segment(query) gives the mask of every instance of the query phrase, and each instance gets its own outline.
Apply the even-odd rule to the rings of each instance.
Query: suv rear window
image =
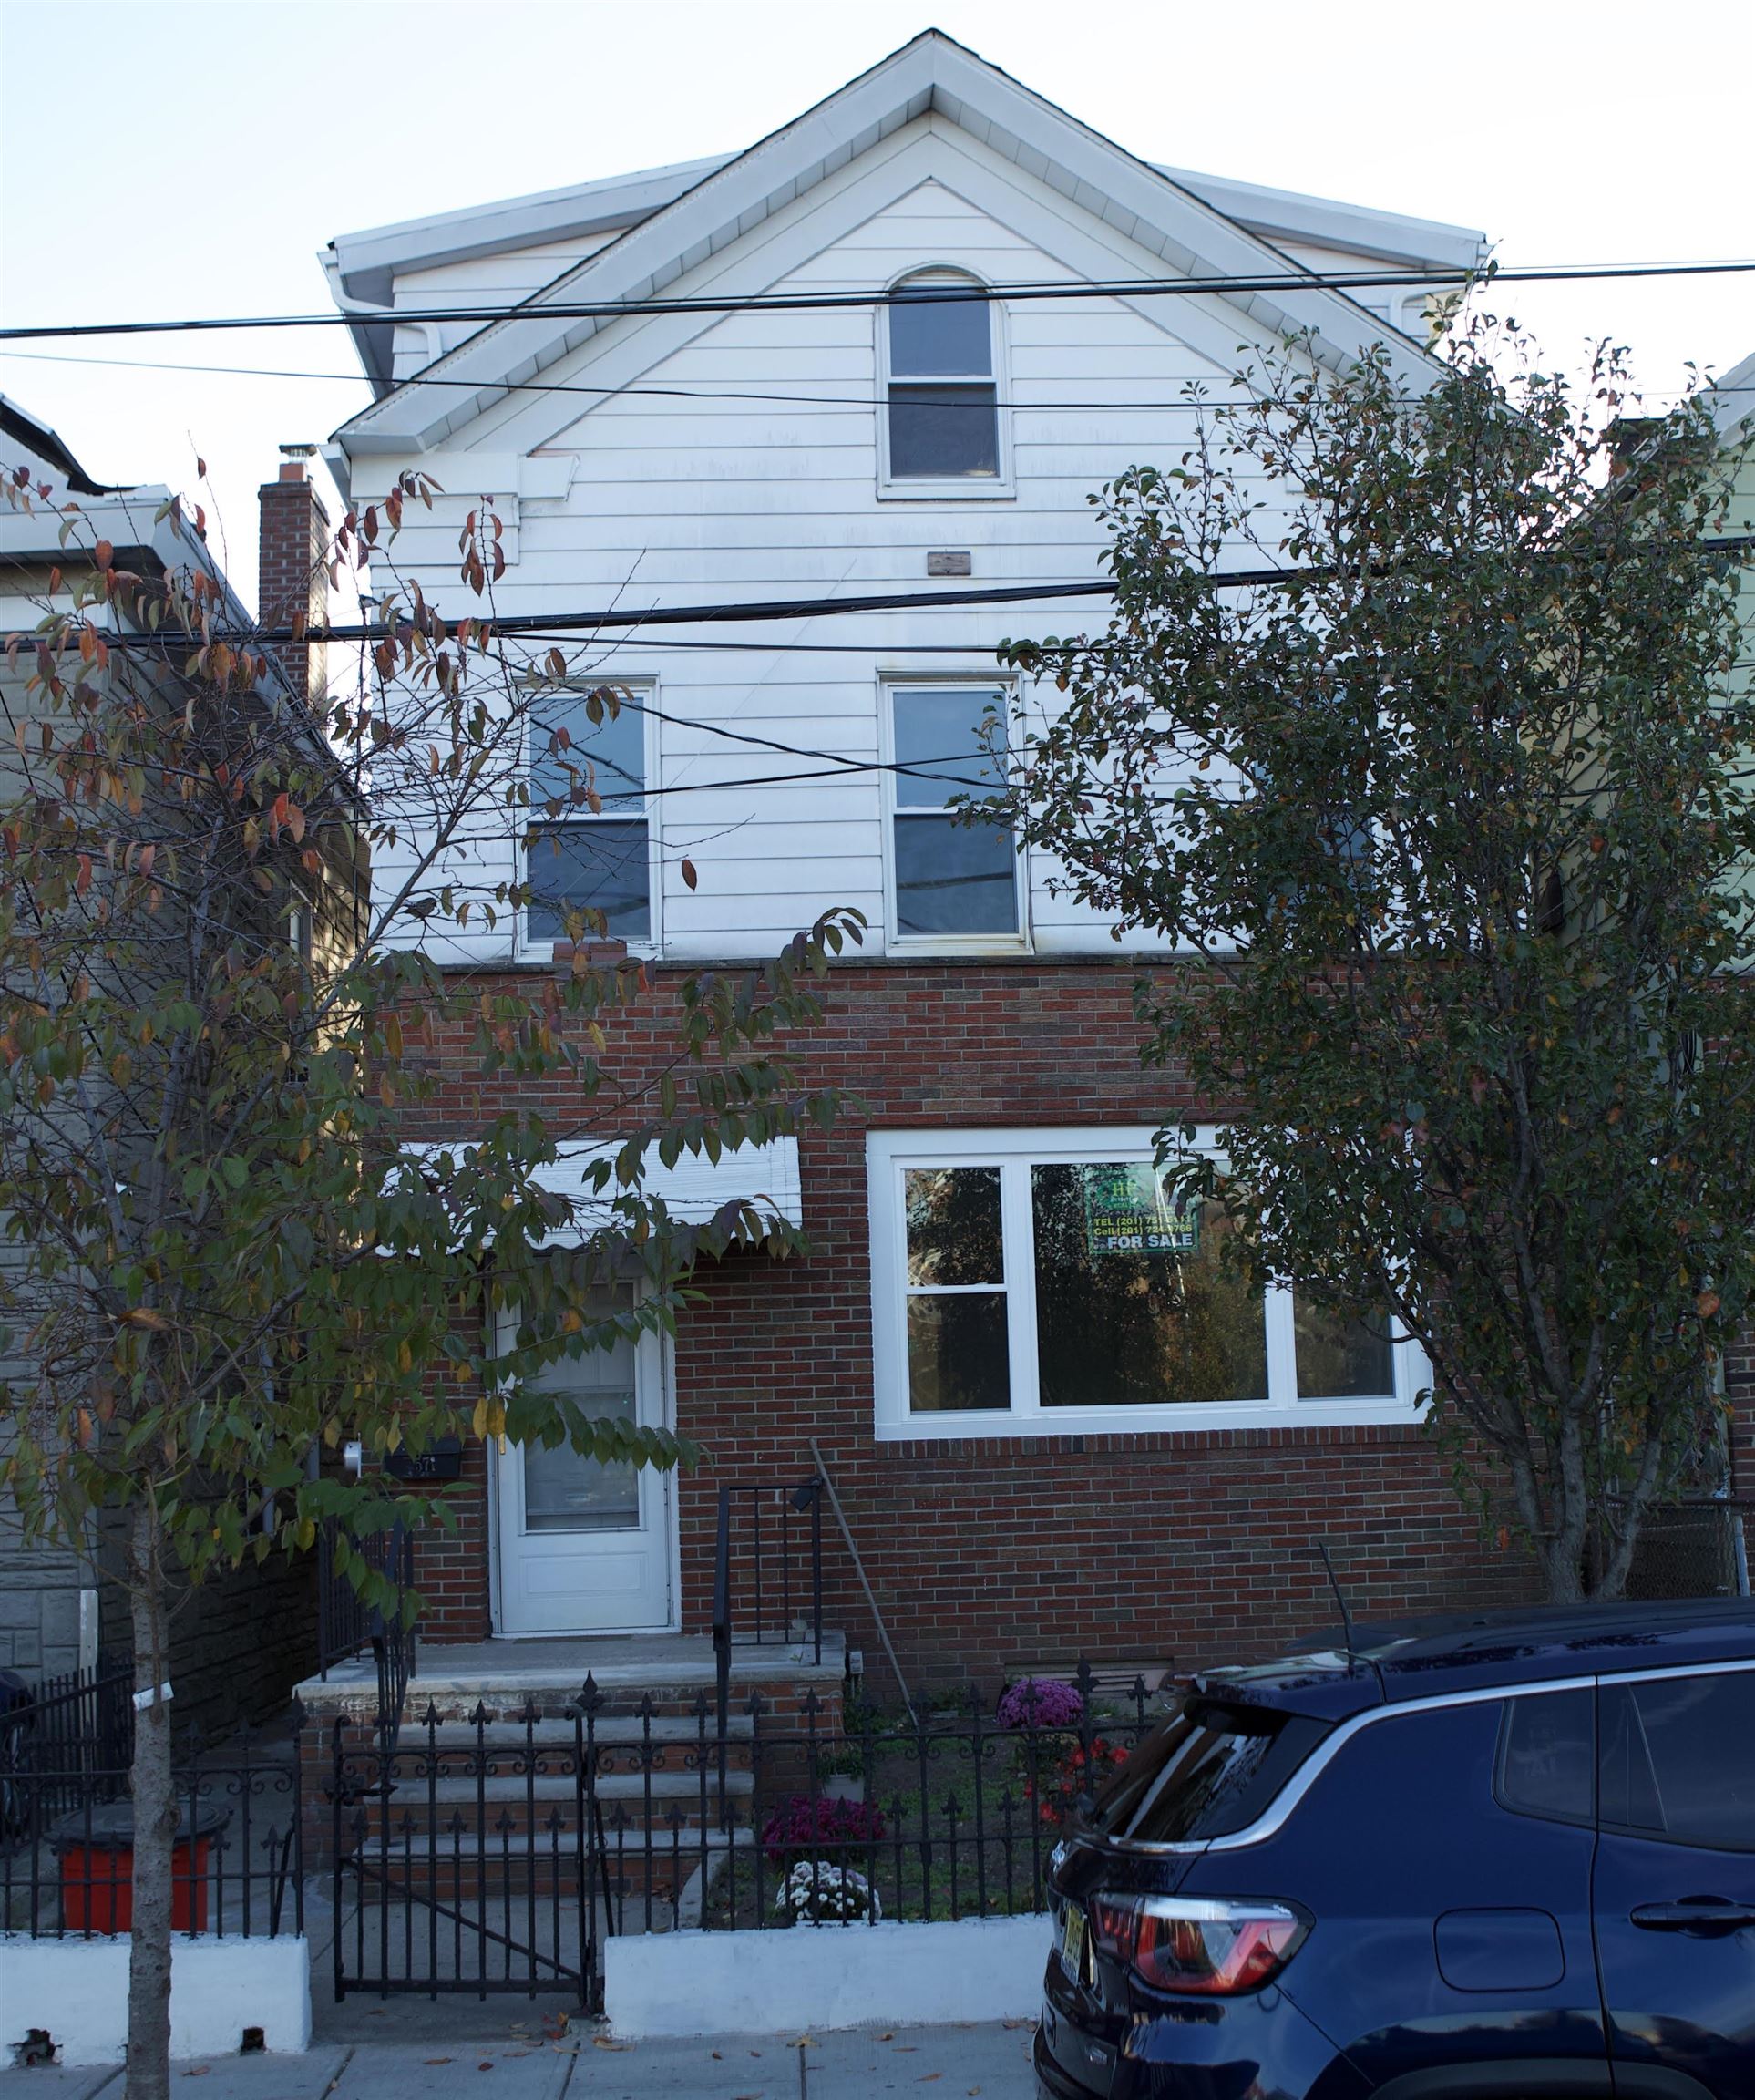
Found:
[[[1301,1715],[1197,1697],[1190,1699],[1138,1743],[1095,1797],[1090,1825],[1103,1836],[1146,1843],[1196,1842],[1241,1829],[1263,1813],[1328,1730],[1329,1724]]]

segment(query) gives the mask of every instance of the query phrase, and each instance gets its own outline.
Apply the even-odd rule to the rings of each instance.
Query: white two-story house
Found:
[[[763,1158],[760,1187],[802,1218],[813,1252],[784,1266],[736,1256],[701,1280],[711,1300],[677,1339],[575,1368],[611,1404],[674,1423],[711,1452],[713,1470],[672,1482],[613,1475],[564,1455],[467,1451],[476,1519],[436,1548],[427,1641],[703,1626],[717,1482],[799,1479],[825,1463],[904,1669],[926,1675],[1090,1654],[1191,1661],[1247,1623],[1271,1635],[1320,1610],[1313,1537],[1331,1539],[1362,1601],[1381,1611],[1490,1591],[1496,1581],[1416,1420],[1421,1373],[1403,1348],[1227,1282],[1216,1260],[1224,1220],[1166,1219],[1149,1165],[1155,1126],[1220,1110],[1139,1065],[1131,992],[1142,961],[998,832],[952,824],[947,798],[988,778],[979,726],[1006,691],[994,652],[1007,636],[1064,634],[1106,615],[1091,493],[1129,464],[1178,460],[1194,428],[1189,388],[1234,395],[1239,371],[1291,334],[1336,367],[1381,343],[1411,389],[1431,378],[1422,323],[1432,283],[1482,259],[1478,233],[1157,165],[1107,139],[943,35],[929,31],[747,151],[338,237],[323,258],[377,397],[337,434],[330,458],[357,506],[417,468],[444,489],[430,514],[411,505],[394,560],[447,613],[481,612],[457,580],[457,531],[485,499],[503,526],[496,617],[767,604],[777,617],[602,627],[592,663],[639,703],[601,729],[572,722],[607,782],[602,811],[555,825],[528,870],[539,896],[527,913],[446,933],[436,952],[480,979],[549,967],[565,904],[590,901],[661,973],[766,954],[827,905],[857,906],[870,922],[865,949],[831,975],[829,1023],[807,1055],[812,1076],[857,1092],[865,1113]],[[875,1655],[871,1616],[838,1536],[825,1556],[830,1616]],[[512,844],[488,831],[458,850],[460,884],[518,880]],[[913,603],[839,614],[818,604],[892,595]]]

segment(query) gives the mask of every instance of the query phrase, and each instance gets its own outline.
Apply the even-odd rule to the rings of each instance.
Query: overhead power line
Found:
[[[870,411],[886,406],[881,396],[870,389],[856,395],[720,386],[655,386],[638,383],[612,386],[530,379],[493,383],[508,391],[541,396],[576,396],[609,400],[655,398],[702,403],[750,403],[806,408],[854,408]],[[118,357],[83,357],[50,353],[0,351],[0,355],[22,361],[56,363],[105,370],[120,369],[308,381],[363,386],[370,384],[364,372],[316,372],[292,367],[269,367]],[[1024,413],[1196,412],[1219,407],[1246,407],[1261,402],[1262,395],[1207,393],[1196,385],[1172,397],[1041,400],[996,396],[994,407]],[[417,372],[395,383],[398,388],[419,386],[481,391],[481,382]],[[1703,389],[1717,395],[1755,393],[1755,383],[1729,387],[1716,385]],[[1413,403],[1421,396],[1412,394],[1401,397]]]
[[[621,608],[498,617],[477,610],[446,621],[454,630],[464,617],[490,630],[494,637],[541,637],[592,630],[805,619],[851,613],[1016,603],[1114,593],[1114,580],[1103,579],[1030,585],[1005,585],[946,592],[913,592],[865,594],[854,597],[745,601],[714,604],[662,606],[638,611]],[[408,621],[392,626],[380,623],[295,629],[213,630],[213,639],[255,645],[395,641],[413,632]],[[1215,585],[1282,581],[1294,572],[1282,569],[1214,576]],[[108,648],[166,641],[162,630],[156,635],[104,634]],[[34,630],[15,630],[0,639],[40,640]]]
[[[584,302],[549,301],[496,306],[380,309],[349,312],[32,325],[0,328],[0,342],[180,333],[346,327],[382,323],[474,323],[481,327],[509,320],[611,319],[631,315],[828,311],[921,304],[1015,302],[1095,297],[1147,298],[1323,290],[1348,292],[1376,288],[1428,290],[1477,283],[1519,283],[1709,276],[1755,272],[1755,260],[1706,260],[1654,263],[1500,270],[1487,274],[1472,269],[1434,267],[1399,271],[1274,273],[1257,275],[958,285],[953,288],[877,288],[847,292]]]
[[[477,621],[496,638],[539,639],[581,632],[838,617],[858,612],[940,610],[1040,602],[1070,598],[1113,596],[1117,587],[1113,577],[1031,584],[1010,584],[942,592],[907,592],[779,600],[762,600],[498,616],[475,611],[445,621],[448,629]],[[402,621],[393,626],[381,623],[233,631],[214,628],[211,638],[257,646],[399,640],[413,633],[411,622]],[[1196,580],[1214,589],[1295,586],[1325,571],[1305,564],[1203,572]],[[1755,547],[1755,534],[1705,536],[1695,543],[1702,552],[1745,551]],[[162,646],[177,638],[160,632],[153,635],[104,634],[107,647]],[[35,629],[0,633],[0,641],[27,644],[41,639]],[[870,645],[877,652],[908,644],[881,641]],[[811,643],[765,644],[809,652]]]

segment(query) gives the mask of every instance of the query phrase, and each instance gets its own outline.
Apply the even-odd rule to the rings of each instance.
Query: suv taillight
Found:
[[[1283,1969],[1307,1933],[1306,1922],[1288,1906],[1269,1901],[1099,1893],[1089,1901],[1092,1936],[1096,1948],[1128,1963],[1150,1987],[1167,1992],[1223,1996],[1261,1989]]]

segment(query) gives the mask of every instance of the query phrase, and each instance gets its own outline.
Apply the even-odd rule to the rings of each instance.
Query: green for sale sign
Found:
[[[1083,1168],[1086,1251],[1093,1258],[1110,1254],[1182,1255],[1197,1251],[1199,1237],[1198,1204],[1177,1204],[1153,1165],[1139,1162],[1088,1165]]]

